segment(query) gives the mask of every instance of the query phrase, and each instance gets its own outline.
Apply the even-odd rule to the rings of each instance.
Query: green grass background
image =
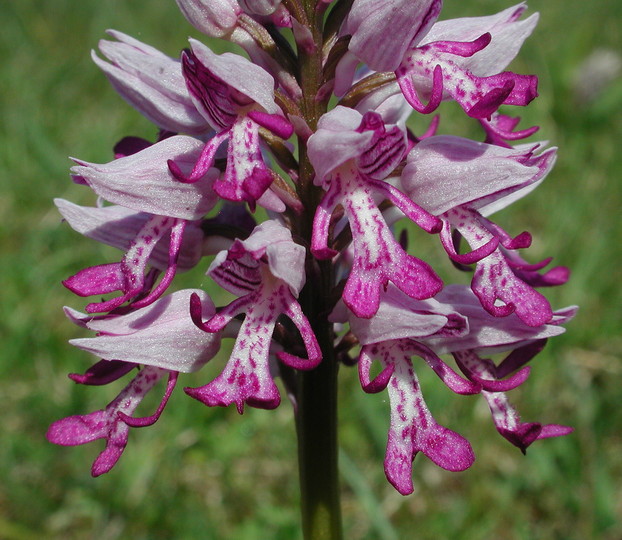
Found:
[[[62,315],[61,305],[83,306],[59,282],[84,266],[116,260],[119,255],[73,233],[60,219],[51,201],[58,195],[86,205],[94,202],[91,194],[68,180],[69,154],[99,163],[111,160],[111,146],[125,134],[153,137],[154,129],[116,95],[88,56],[107,28],[120,29],[175,56],[194,32],[170,0],[0,0],[0,216],[1,276],[0,289],[0,538],[5,540],[206,538],[211,539],[299,539],[295,432],[288,402],[275,411],[208,409],[183,394],[180,386],[205,384],[222,365],[222,360],[208,371],[184,378],[160,421],[153,428],[131,431],[128,450],[112,473],[92,480],[89,467],[102,442],[66,449],[45,442],[47,425],[61,417],[103,407],[120,388],[85,388],[70,383],[65,374],[85,369],[93,359],[65,343],[78,332]],[[512,67],[518,72],[539,74],[541,97],[523,113],[527,123],[542,125],[539,137],[560,146],[557,168],[536,192],[496,217],[514,235],[527,227],[534,235],[534,245],[526,254],[532,260],[551,255],[574,271],[567,286],[546,292],[556,307],[578,303],[582,309],[564,336],[555,339],[535,361],[530,381],[510,395],[525,419],[571,424],[577,430],[567,438],[537,442],[524,457],[495,432],[482,398],[454,396],[424,369],[419,369],[426,397],[437,420],[471,439],[478,461],[465,473],[445,473],[420,456],[415,463],[416,494],[403,498],[385,482],[382,466],[388,416],[386,395],[363,396],[354,370],[341,371],[341,461],[346,539],[622,539],[622,459],[620,269],[622,265],[621,187],[622,85],[619,74],[590,101],[576,99],[577,68],[595,49],[604,48],[621,54],[622,3],[612,0],[533,1],[529,7],[542,13],[541,23]],[[499,0],[447,1],[443,18],[493,13],[510,5]],[[471,124],[443,122],[442,131],[477,135]],[[207,285],[203,267],[185,279],[194,286]]]

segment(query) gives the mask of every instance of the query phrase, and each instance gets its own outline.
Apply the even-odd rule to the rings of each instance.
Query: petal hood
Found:
[[[172,158],[183,169],[190,170],[198,158],[204,145],[200,140],[185,136],[174,136],[163,140],[135,154],[117,159],[107,164],[97,164],[76,160],[77,166],[72,167],[71,172],[79,181],[86,182],[99,196],[108,201],[135,210],[153,214],[192,220],[200,218],[216,204],[217,197],[212,187],[213,181],[218,175],[218,169],[211,169],[199,180],[193,184],[179,182],[170,171],[167,161]]]
[[[448,135],[441,135],[427,138],[418,143],[410,152],[401,179],[403,190],[417,203],[434,215],[439,215],[452,208],[468,203],[471,208],[479,209],[501,198],[510,196],[521,189],[521,196],[525,195],[541,181],[553,166],[555,159],[555,148],[549,149],[534,157],[533,152],[540,144],[525,145],[515,148],[506,148]],[[517,198],[511,196],[506,205],[496,204],[488,209],[497,211]]]
[[[193,324],[189,312],[190,298],[193,293],[198,294],[204,311],[203,316],[209,317],[215,314],[215,307],[207,294],[200,290],[186,289],[161,298],[149,306],[124,315],[106,318],[94,318],[86,323],[86,327],[99,333],[99,337],[74,339],[69,342],[75,346],[107,360],[120,360],[182,372],[191,372],[199,369],[218,352],[220,345],[220,334],[210,334],[202,331]],[[66,307],[67,314],[73,319],[83,321],[87,317]]]
[[[93,52],[92,59],[105,74],[117,92],[133,107],[159,127],[172,132],[185,132],[197,134],[206,132],[209,128],[208,124],[196,109],[186,88],[182,74],[180,61],[169,57],[156,49],[118,31],[111,30],[107,33],[118,41],[99,40],[99,49],[109,62],[102,60]]]

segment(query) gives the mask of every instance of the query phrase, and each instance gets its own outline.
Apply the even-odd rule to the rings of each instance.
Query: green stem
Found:
[[[337,540],[342,538],[338,461],[337,426],[337,376],[338,366],[331,351],[333,345],[327,343],[328,347],[323,347],[325,354],[322,362],[317,369],[299,375],[297,423],[299,467],[301,498],[302,526],[305,540]]]
[[[342,540],[342,532],[338,461],[337,424],[337,382],[338,364],[335,358],[333,326],[328,322],[329,300],[334,281],[331,261],[316,261],[310,255],[307,266],[307,282],[299,298],[302,308],[309,319],[322,350],[323,360],[316,369],[306,372],[300,372],[298,376],[296,424],[297,429],[302,525],[305,540]],[[315,11],[315,0],[303,0],[304,11],[317,48],[316,52],[308,54],[299,50],[300,80],[303,95],[300,105],[305,119],[311,129],[316,129],[318,119],[326,111],[326,104],[319,103],[315,98],[322,82],[322,70],[320,54],[322,45],[322,16]],[[316,208],[323,194],[323,189],[313,185],[314,172],[307,155],[305,141],[299,141],[299,170],[298,193],[306,208],[295,226],[297,234],[308,246],[311,242],[313,219]]]

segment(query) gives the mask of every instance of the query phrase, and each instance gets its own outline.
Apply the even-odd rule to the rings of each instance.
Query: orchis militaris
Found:
[[[499,111],[500,106],[525,106],[537,96],[537,77],[505,71],[537,23],[537,13],[523,19],[525,2],[490,16],[439,21],[442,0],[175,0],[186,19],[205,35],[241,45],[250,58],[232,53],[217,54],[194,38],[176,60],[120,32],[111,30],[92,57],[122,97],[158,127],[155,142],[128,136],[115,147],[114,160],[101,165],[74,158],[72,180],[95,191],[98,206],[85,208],[59,198],[56,203],[65,220],[79,233],[124,251],[121,261],[90,266],[65,280],[65,286],[80,296],[97,296],[81,313],[66,307],[69,320],[98,334],[71,342],[101,359],[83,375],[70,375],[76,383],[104,385],[134,371],[134,378],[105,409],[56,421],[47,435],[52,442],[72,446],[105,437],[108,445],[92,466],[94,476],[111,470],[127,444],[129,428],[153,424],[162,413],[180,373],[193,372],[218,355],[223,337],[236,340],[217,378],[185,392],[206,405],[273,408],[281,403],[274,379],[279,376],[294,405],[300,444],[303,522],[307,539],[327,528],[340,538],[336,469],[335,384],[338,364],[356,358],[364,392],[388,391],[391,408],[385,464],[386,477],[402,495],[413,491],[412,462],[418,451],[450,472],[467,469],[476,458],[465,437],[437,423],[426,405],[412,359],[419,356],[455,394],[481,394],[489,405],[496,430],[523,451],[535,440],[567,434],[571,428],[522,422],[504,393],[525,382],[530,370],[525,365],[551,337],[561,334],[575,307],[554,311],[538,287],[564,284],[570,272],[561,266],[539,273],[551,260],[530,264],[518,253],[532,242],[528,231],[513,237],[488,217],[534,190],[553,167],[557,150],[538,142],[514,143],[533,134],[538,127],[516,130],[519,119]],[[435,236],[458,268],[474,267],[471,285],[445,284],[425,260],[426,250],[394,236],[393,225],[402,218]],[[439,117],[419,136],[409,128],[412,117],[433,112],[450,99],[483,126],[482,142],[436,133]],[[204,267],[213,291],[217,286],[239,297],[217,308],[204,290],[175,290],[175,274],[199,266]],[[162,378],[169,379],[160,407],[146,419],[131,416],[145,394]],[[259,205],[270,217],[258,225],[253,215]],[[482,356],[506,351],[508,356],[498,364]],[[380,361],[380,374],[371,377],[373,361]],[[459,250],[461,237],[470,246],[467,252]],[[316,475],[318,464],[326,464],[326,474]]]

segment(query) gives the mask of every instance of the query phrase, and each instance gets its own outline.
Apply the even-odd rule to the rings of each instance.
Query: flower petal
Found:
[[[72,339],[71,344],[107,360],[121,360],[183,372],[191,372],[199,369],[219,351],[221,337],[217,334],[208,334],[196,328],[191,319],[189,309],[190,296],[194,293],[201,297],[205,317],[209,317],[215,313],[214,305],[204,291],[186,289],[163,297],[147,307],[133,311],[127,314],[103,319],[94,319],[86,324],[88,328],[99,333],[99,337]]]
[[[192,168],[203,148],[203,142],[187,136],[174,136],[163,140],[135,154],[115,160],[106,164],[96,164],[75,160],[78,165],[71,168],[73,174],[85,180],[92,189],[105,200],[134,210],[160,215],[192,220],[201,218],[216,204],[217,198],[212,188],[212,184],[218,173],[218,169],[210,169],[202,179],[192,184],[185,184],[176,180],[170,171],[167,162],[171,159],[184,168]]]
[[[346,20],[342,33],[351,34],[349,49],[374,71],[395,71],[407,48],[412,44],[418,43],[426,34],[439,15],[442,4],[442,0],[385,0],[381,2],[374,0],[355,0]],[[386,38],[390,35],[391,39]]]
[[[520,147],[516,149],[487,144],[453,136],[441,135],[427,138],[418,143],[408,155],[408,162],[401,176],[401,184],[405,192],[418,204],[435,215],[439,215],[453,207],[465,204],[477,208],[493,204],[493,200],[500,199],[542,180],[554,164],[554,148],[533,159],[528,158],[534,153]],[[503,206],[495,206],[493,210],[499,210]],[[517,199],[509,198],[507,204]],[[487,214],[493,213],[491,207]]]
[[[207,70],[220,80],[262,107],[268,114],[278,114],[282,112],[274,100],[274,79],[267,71],[238,54],[230,53],[216,54],[203,44],[193,39],[189,40],[194,55]]]
[[[103,61],[92,52],[92,59],[103,71],[115,89],[126,101],[159,127],[169,131],[196,134],[204,133],[209,130],[209,125],[196,109],[186,88],[179,60],[168,57],[154,48],[118,31],[111,30],[107,33],[118,41],[100,40],[99,49],[109,62]]]

